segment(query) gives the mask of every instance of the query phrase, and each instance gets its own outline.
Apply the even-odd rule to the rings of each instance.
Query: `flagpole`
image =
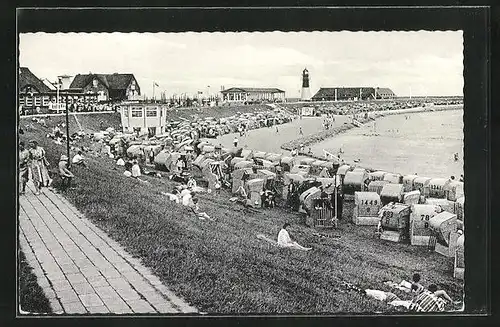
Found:
[[[155,83],[153,80],[153,101],[155,101]]]

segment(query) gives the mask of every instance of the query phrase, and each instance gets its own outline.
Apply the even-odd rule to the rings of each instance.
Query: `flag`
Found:
[[[204,93],[202,91],[198,91],[199,96],[200,95]]]
[[[154,86],[159,87],[159,84],[155,82],[154,81]]]

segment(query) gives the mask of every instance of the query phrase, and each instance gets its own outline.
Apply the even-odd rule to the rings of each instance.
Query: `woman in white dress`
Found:
[[[311,250],[312,248],[303,247],[296,242],[292,241],[286,228],[291,225],[289,223],[285,223],[282,228],[278,234],[278,240],[277,242],[279,246],[284,247],[307,251]]]

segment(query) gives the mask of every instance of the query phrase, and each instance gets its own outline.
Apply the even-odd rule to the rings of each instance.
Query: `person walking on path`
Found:
[[[20,142],[19,153],[19,180],[21,189],[20,190],[20,194],[25,194],[25,190],[26,186],[29,176],[29,165],[30,155],[29,151],[25,148],[25,144],[24,142]]]
[[[68,168],[68,160],[69,160],[67,156],[63,154],[60,159],[58,166],[59,170],[59,174],[61,178],[61,185],[63,190],[65,190],[70,187],[71,187],[71,181],[74,176],[74,175]]]
[[[48,187],[52,184],[52,180],[49,175],[47,167],[49,166],[49,162],[47,160],[45,156],[45,150],[39,146],[37,140],[32,140],[28,143],[30,143],[31,149],[29,150],[31,165],[32,176],[35,187],[35,195],[39,195],[41,187],[46,186]]]
[[[237,139],[236,135],[233,141],[234,148],[235,147],[239,146],[238,145],[238,141],[239,143],[238,137]]]
[[[299,126],[299,135],[303,135],[303,131],[301,126]]]

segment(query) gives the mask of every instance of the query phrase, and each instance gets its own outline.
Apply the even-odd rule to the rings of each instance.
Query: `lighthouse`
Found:
[[[308,101],[311,99],[311,95],[309,87],[309,73],[307,69],[308,68],[305,68],[302,73],[302,84],[301,97],[301,101]]]

